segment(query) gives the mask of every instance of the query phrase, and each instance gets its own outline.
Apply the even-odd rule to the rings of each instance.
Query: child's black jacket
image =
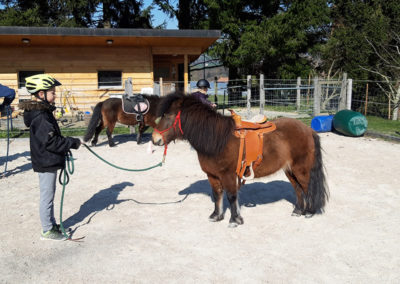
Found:
[[[44,102],[27,101],[19,104],[19,108],[24,109],[24,122],[26,126],[30,128],[30,144],[32,167],[35,172],[52,172],[65,167],[65,155],[71,148],[78,149],[80,145],[80,139],[69,137],[63,137],[59,128],[57,122],[52,113],[56,107]]]

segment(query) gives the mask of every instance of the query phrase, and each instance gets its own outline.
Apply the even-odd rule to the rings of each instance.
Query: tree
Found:
[[[146,8],[148,9],[142,10],[143,4],[141,0],[137,1],[131,0],[126,0],[122,1],[116,0],[106,0],[101,2],[98,9],[102,11],[103,16],[98,22],[98,27],[128,28],[152,28],[151,21],[151,7]]]
[[[172,18],[175,17],[178,21],[178,29],[200,29],[207,28],[201,24],[207,16],[206,11],[207,7],[204,0],[179,0],[177,6],[175,7],[172,0],[154,0],[153,2],[158,6],[160,10],[164,12]]]
[[[375,43],[380,43],[387,42],[391,27],[395,27],[399,28],[400,6],[397,0],[354,1],[350,0],[334,0],[332,4],[331,16],[332,20],[332,30],[328,42],[323,48],[323,57],[326,70],[334,60],[335,64],[334,68],[348,73],[350,78],[367,79],[371,78],[371,74],[360,66],[368,67],[376,65],[378,58],[370,44],[364,38],[368,38]]]
[[[66,0],[62,1],[50,0],[41,0],[37,1],[23,0],[0,0],[0,4],[4,5],[4,9],[0,10],[0,25],[9,26],[46,26],[69,27],[104,27],[127,28],[152,28],[151,23],[151,7],[142,10],[143,3],[142,0],[107,0],[103,1],[97,0]]]
[[[400,103],[400,35],[395,32],[391,32],[391,40],[387,43],[372,43],[367,37],[366,40],[379,58],[375,66],[369,67],[361,67],[365,70],[379,76],[384,80],[385,84],[378,83],[379,88],[382,90],[387,97],[389,102],[389,114],[392,105],[393,106],[392,119],[394,120],[398,120],[398,115]]]
[[[209,28],[218,28],[222,30],[223,38],[212,49],[213,54],[223,60],[224,64],[230,68],[230,78],[237,78],[249,73],[256,74],[262,72],[270,78],[294,78],[298,76],[306,76],[311,70],[310,64],[305,55],[313,52],[326,38],[329,19],[329,8],[325,0],[264,1],[214,0],[208,0],[208,20]]]

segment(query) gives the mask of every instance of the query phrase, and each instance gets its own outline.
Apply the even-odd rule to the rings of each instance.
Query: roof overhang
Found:
[[[97,46],[144,47],[163,47],[188,48],[195,47],[203,52],[219,38],[222,33],[218,30],[174,30],[152,29],[136,29],[80,28],[42,27],[24,27],[0,26],[0,46]]]

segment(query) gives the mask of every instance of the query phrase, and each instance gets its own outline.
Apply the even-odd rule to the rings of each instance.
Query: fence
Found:
[[[397,120],[400,116],[399,110],[400,92],[398,82],[375,81],[359,80],[354,80],[353,92],[352,109],[362,113],[365,115],[370,115],[388,119],[392,119]],[[388,92],[388,85],[390,84],[395,87],[392,93]]]
[[[208,92],[211,101],[215,102],[223,111],[228,108],[232,108],[241,111],[245,112],[247,116],[251,116],[257,113],[266,113],[270,115],[295,116],[316,115],[326,113],[334,113],[341,109],[351,108],[351,84],[352,80],[345,77],[342,81],[335,80],[305,79],[298,78],[297,80],[264,79],[262,74],[259,79],[249,75],[247,79],[231,80],[227,83],[221,83],[216,80],[211,82],[211,87]],[[178,89],[183,90],[182,82],[164,82],[161,80],[155,83],[155,93],[159,95],[165,95]],[[189,93],[195,88],[195,82],[190,82]]]

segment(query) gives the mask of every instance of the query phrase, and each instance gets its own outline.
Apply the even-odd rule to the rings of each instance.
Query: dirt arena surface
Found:
[[[10,147],[9,175],[0,181],[0,283],[400,283],[400,144],[368,138],[350,138],[331,133],[320,134],[331,197],[324,214],[308,218],[291,216],[295,199],[294,191],[283,172],[249,182],[241,188],[239,200],[245,224],[234,229],[228,227],[230,212],[226,209],[224,221],[214,223],[207,221],[214,208],[211,198],[211,190],[205,174],[201,171],[196,154],[185,141],[170,145],[165,166],[144,172],[127,172],[110,167],[99,160],[83,147],[73,152],[75,159],[75,171],[65,193],[63,216],[64,226],[71,228],[74,238],[85,237],[83,242],[62,241],[40,241],[38,175],[31,170],[28,139],[13,140]],[[159,147],[152,155],[147,152],[148,144],[137,145],[132,136],[116,136],[117,147],[109,148],[103,136],[99,146],[92,149],[108,160],[125,168],[142,168],[154,165],[161,160],[163,149]],[[61,188],[58,184],[55,202],[56,219],[59,220]],[[6,142],[3,138],[0,142],[1,169],[3,173]]]

